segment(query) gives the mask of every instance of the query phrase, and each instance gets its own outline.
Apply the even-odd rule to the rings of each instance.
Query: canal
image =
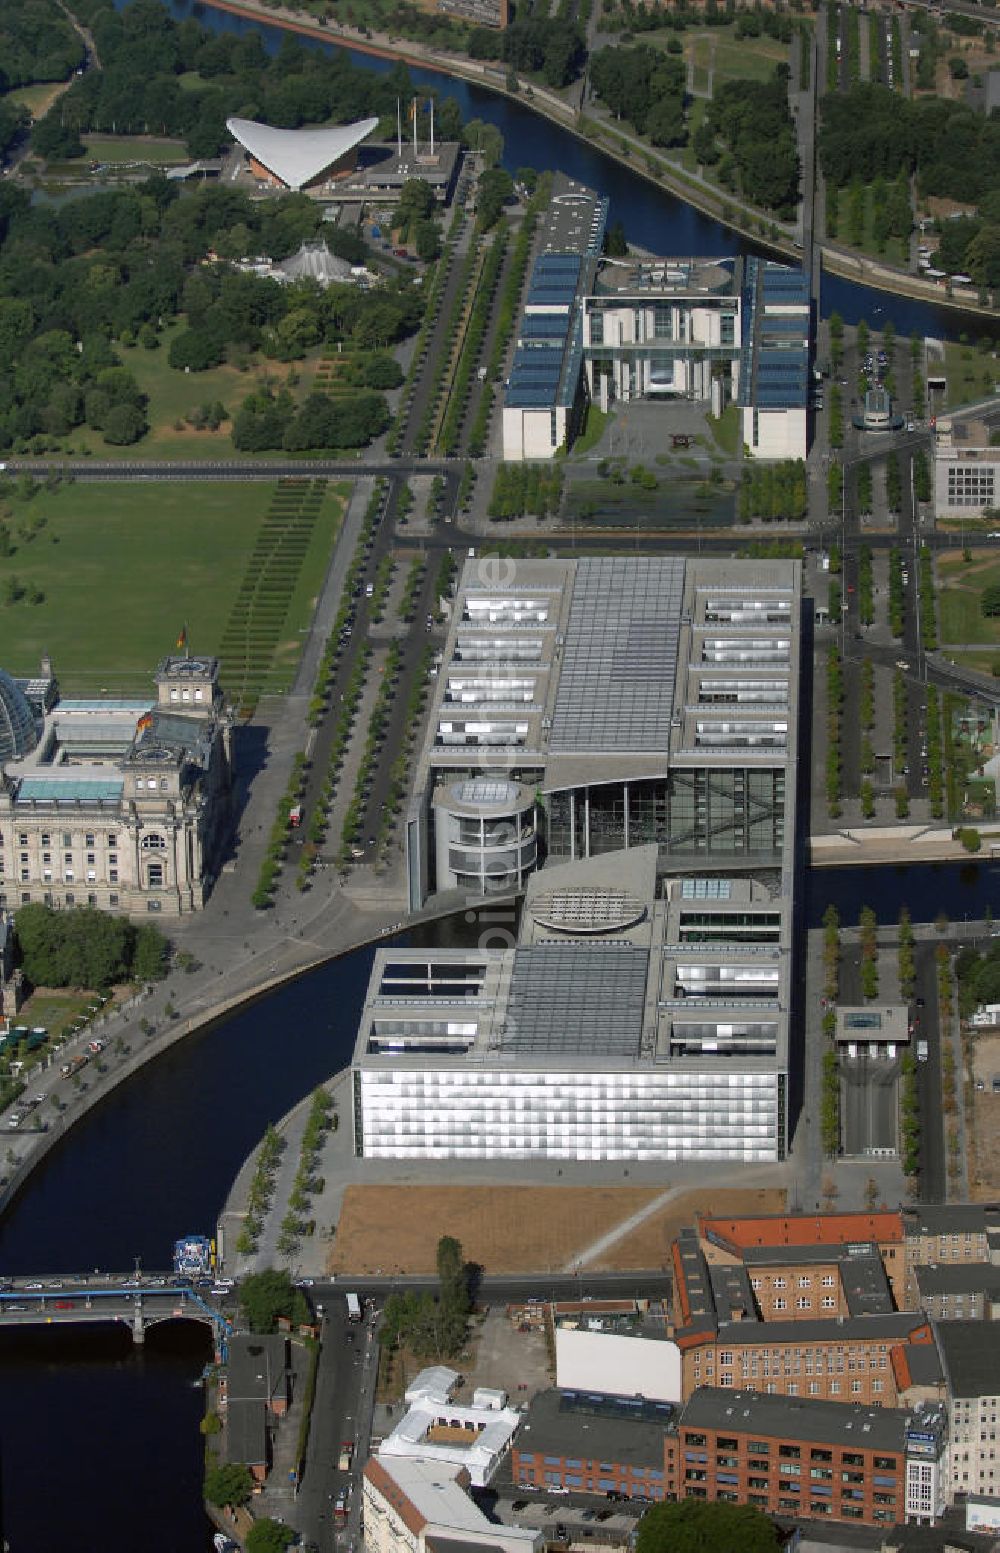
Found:
[[[503,165],[512,173],[524,165],[541,171],[558,170],[610,196],[609,222],[621,221],[629,240],[660,255],[725,255],[756,250],[752,241],[726,228],[559,125],[536,114],[526,104],[437,71],[410,66],[408,75],[414,86],[456,99],[463,120],[479,119],[497,126],[504,139]],[[1000,337],[1000,322],[888,293],[832,275],[824,275],[820,303],[822,317],[836,311],[849,324],[864,318],[878,328],[891,319],[898,334],[956,338],[964,331],[972,338]],[[291,34],[277,26],[247,19],[200,4],[198,0],[164,0],[177,21],[193,17],[210,31],[238,33],[259,32],[269,53],[275,54]],[[383,75],[399,67],[399,62],[346,49],[347,56],[358,66]],[[296,37],[306,47],[332,52],[338,45],[307,37]],[[123,9],[130,0],[115,0],[116,8]]]
[[[365,949],[325,965],[174,1048],[83,1120],[39,1168],[0,1226],[0,1273],[67,1272],[88,1268],[127,1270],[138,1256],[149,1268],[165,1266],[174,1239],[183,1232],[211,1230],[235,1173],[270,1121],[278,1120],[302,1094],[348,1063],[374,951]],[[37,1553],[95,1541],[99,1525],[102,1553],[130,1553],[140,1540],[145,1553],[185,1553],[210,1546],[200,1502],[202,1393],[195,1383],[209,1352],[203,1328],[180,1325],[150,1332],[145,1350],[134,1350],[124,1331],[0,1334],[5,1403],[1,1439],[6,1531],[13,1553]],[[846,924],[856,922],[862,905],[874,905],[885,922],[895,921],[903,904],[919,919],[930,901],[956,921],[981,917],[997,895],[999,865],[973,862],[954,865],[813,871],[807,878],[803,918],[815,926],[832,899]],[[402,942],[474,944],[479,928],[460,917],[426,927]],[[43,1475],[59,1485],[58,1493],[37,1493]]]
[[[236,1170],[268,1124],[349,1059],[373,952],[364,950],[324,966],[173,1049],[82,1121],[41,1166],[0,1225],[0,1274],[103,1268],[164,1265],[177,1234],[211,1229]],[[0,1334],[5,1403],[0,1438],[5,1531],[13,1553],[51,1553],[73,1546],[100,1546],[103,1553],[191,1553],[211,1546],[200,1498],[203,1446],[198,1430],[203,1398],[196,1380],[209,1353],[203,1328],[181,1324],[151,1332],[144,1350],[134,1350],[125,1332]],[[659,253],[724,255],[749,244],[551,122],[541,123],[528,107],[436,72],[412,69],[413,84],[456,97],[463,116],[494,122],[505,138],[504,165],[559,169],[611,196],[610,220],[621,220],[630,240]],[[972,863],[923,868],[818,871],[809,876],[803,911],[813,925],[831,899],[849,923],[867,903],[892,922],[904,903],[919,920],[930,902],[956,920],[981,916],[996,897],[997,866]],[[829,277],[823,282],[822,311],[838,311],[847,321],[891,319],[899,333],[983,335],[987,323]],[[169,9],[216,30],[244,30],[257,24],[176,0]],[[461,919],[426,930],[436,942],[461,942],[476,930]],[[386,72],[394,63],[351,52],[355,64]],[[277,50],[285,33],[261,24],[268,49]]]

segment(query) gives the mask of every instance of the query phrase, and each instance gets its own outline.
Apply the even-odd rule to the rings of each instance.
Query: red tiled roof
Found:
[[[714,1237],[737,1254],[752,1247],[803,1246],[872,1241],[879,1243],[902,1242],[904,1237],[902,1217],[898,1211],[874,1213],[842,1213],[807,1215],[771,1215],[743,1218],[698,1218],[699,1239]]]
[[[392,1476],[386,1470],[378,1459],[373,1457],[367,1463],[364,1470],[364,1475],[385,1500],[398,1514],[407,1528],[413,1535],[418,1536],[428,1523],[426,1517],[420,1513]]]

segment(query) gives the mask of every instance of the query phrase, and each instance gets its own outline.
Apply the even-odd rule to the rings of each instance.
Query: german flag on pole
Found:
[[[181,650],[185,649],[187,645],[187,626],[185,622],[176,641],[176,649]]]

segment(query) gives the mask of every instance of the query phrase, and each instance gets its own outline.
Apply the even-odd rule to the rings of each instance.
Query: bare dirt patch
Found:
[[[1000,1095],[992,1092],[993,1075],[1000,1075],[1000,1034],[976,1034],[973,1041],[973,1068],[976,1081],[984,1082],[984,1089],[975,1089],[973,1099],[973,1116],[974,1156],[969,1165],[970,1195],[973,1200],[993,1200],[1000,1191]]]
[[[485,1186],[460,1187],[351,1185],[346,1189],[337,1234],[328,1259],[328,1270],[337,1273],[434,1273],[437,1241],[446,1233],[460,1239],[466,1258],[482,1265],[488,1273],[558,1271],[589,1246],[655,1199],[667,1185],[663,1187]],[[781,1211],[785,1196],[783,1191],[720,1188],[685,1192],[613,1246],[592,1266],[607,1269],[663,1267],[673,1236],[699,1212],[728,1214]]]
[[[726,1216],[777,1213],[784,1212],[786,1205],[786,1191],[778,1188],[756,1189],[719,1188],[688,1191],[645,1221],[590,1265],[596,1270],[627,1270],[634,1267],[646,1269],[667,1266],[669,1258],[670,1245],[682,1228],[692,1224],[696,1214]]]

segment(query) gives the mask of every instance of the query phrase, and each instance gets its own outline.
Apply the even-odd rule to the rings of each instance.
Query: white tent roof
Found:
[[[378,118],[370,118],[346,125],[307,130],[289,130],[271,127],[254,121],[233,117],[227,120],[227,130],[253,157],[292,189],[300,189],[323,173],[326,169],[372,133],[378,124]]]

